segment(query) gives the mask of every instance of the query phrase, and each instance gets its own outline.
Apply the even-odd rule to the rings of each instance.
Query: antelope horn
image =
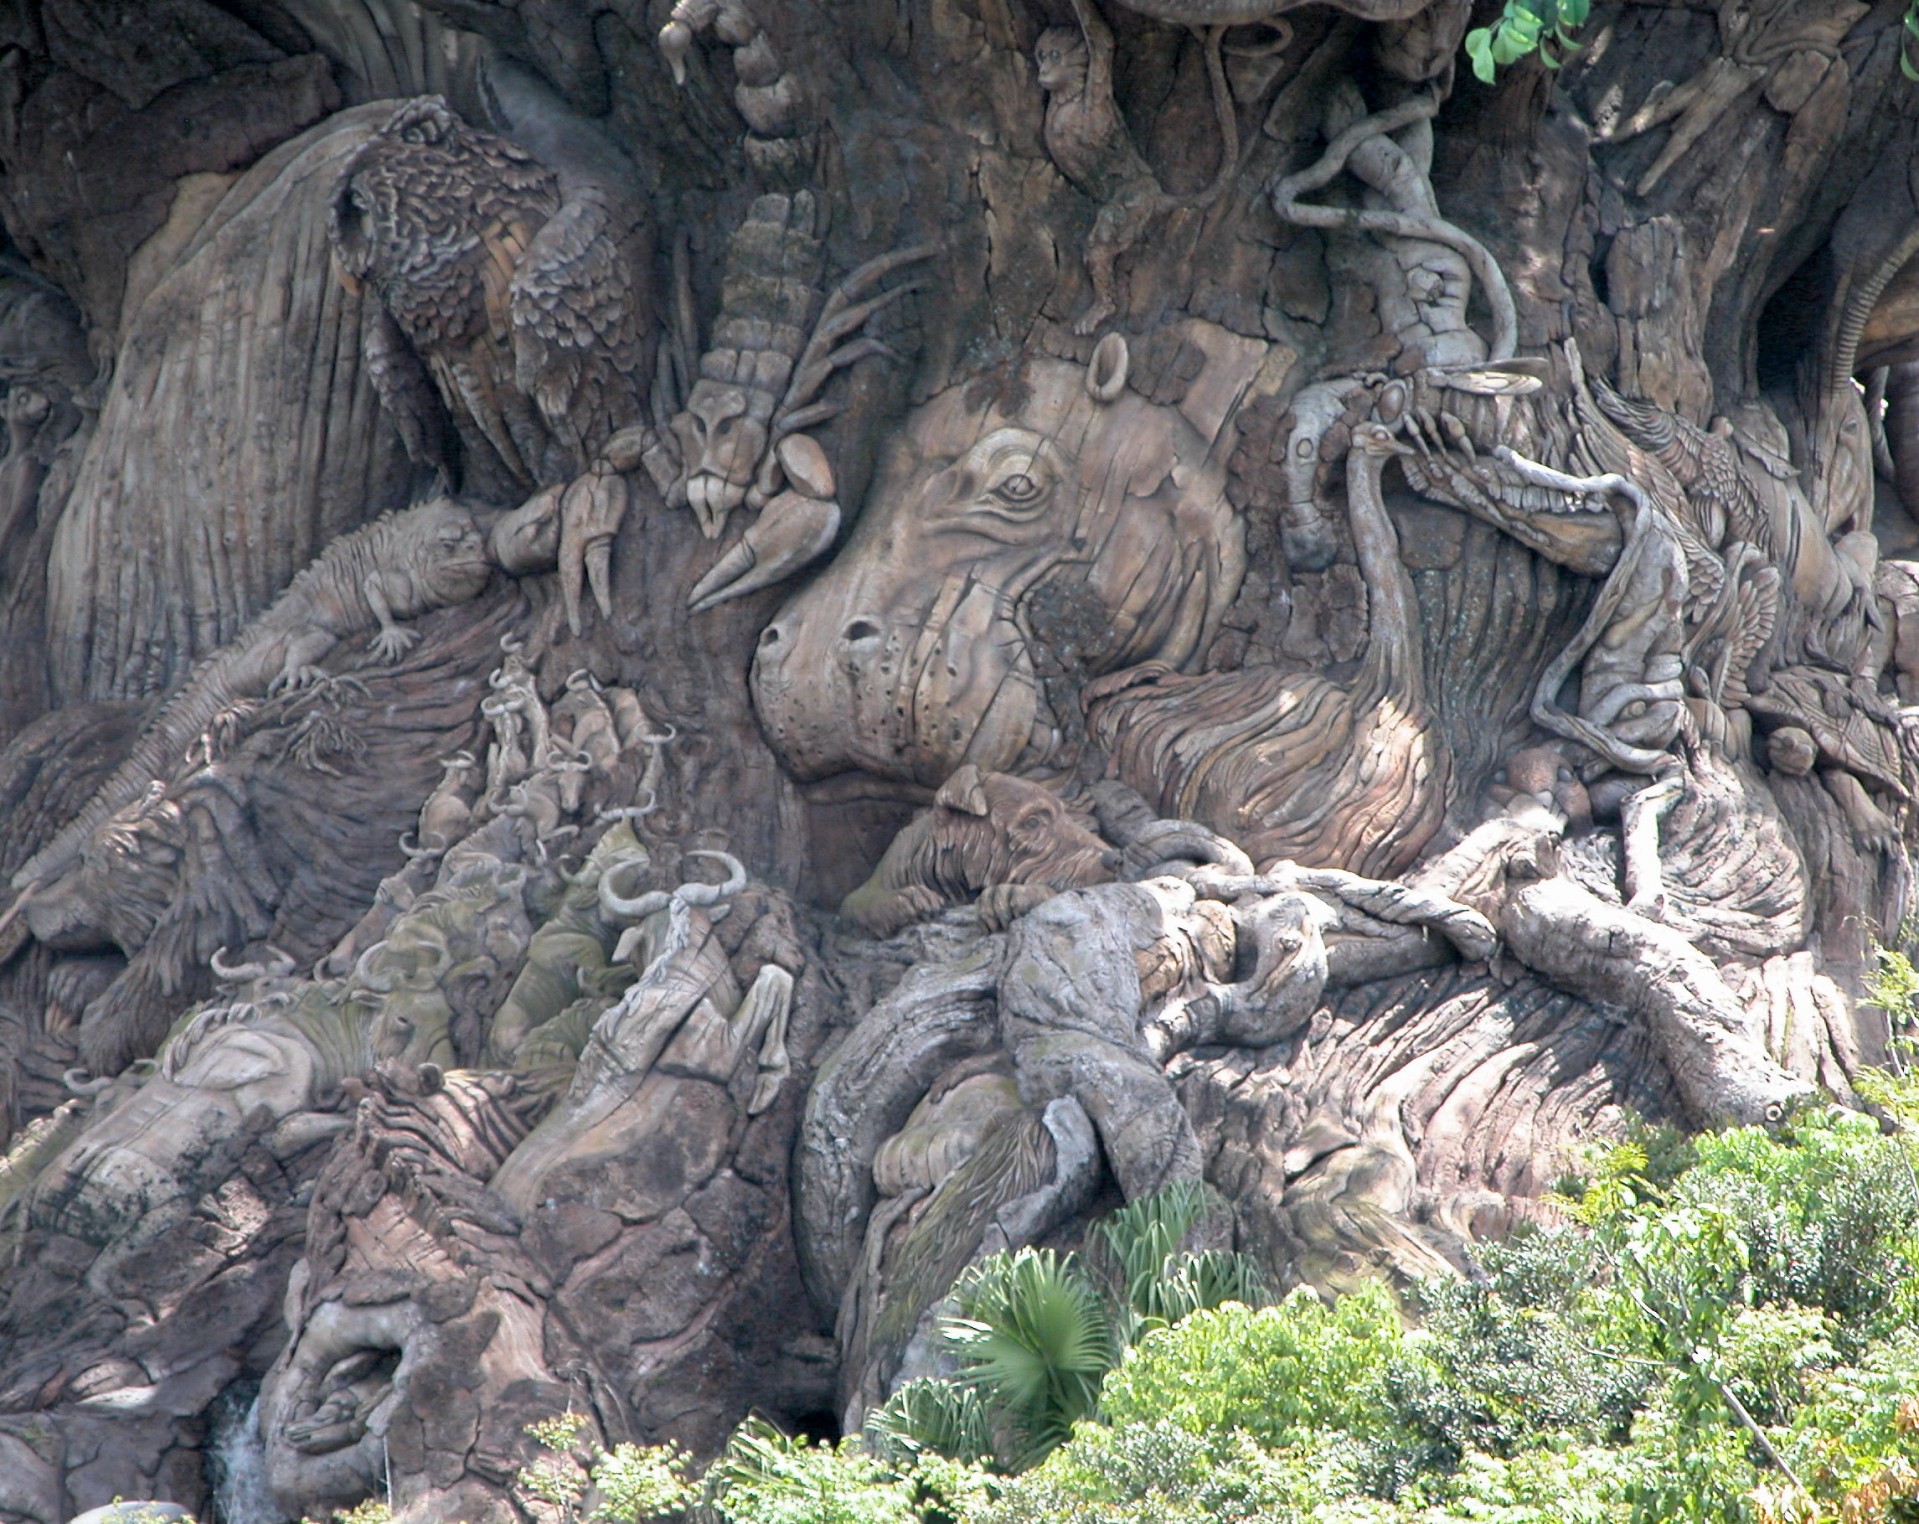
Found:
[[[96,1097],[113,1085],[113,1079],[106,1077],[90,1078],[84,1069],[76,1068],[67,1069],[63,1075],[63,1084],[70,1093],[86,1097]]]
[[[685,855],[690,858],[703,858],[723,863],[729,875],[723,883],[715,885],[692,881],[682,884],[675,896],[690,906],[711,906],[733,897],[746,887],[746,871],[740,861],[730,854],[722,851],[694,850]]]
[[[45,882],[45,878],[36,878],[21,888],[15,898],[13,903],[0,918],[0,935],[4,934],[12,925],[21,912]]]
[[[677,739],[677,728],[669,722],[665,727],[664,733],[659,735],[643,734],[637,738],[642,744],[657,747],[663,747]]]
[[[610,917],[638,920],[670,904],[672,896],[663,891],[650,891],[637,897],[628,897],[619,893],[615,880],[626,862],[614,862],[602,873],[599,883],[599,897],[602,910]],[[643,869],[650,865],[643,860],[630,860]]]
[[[656,791],[646,788],[647,802],[644,806],[602,807],[596,811],[596,820],[604,822],[641,819],[655,812],[659,809]]]
[[[235,983],[258,978],[269,971],[263,963],[253,962],[230,965],[223,960],[228,949],[223,945],[216,949],[209,959],[209,965],[216,978],[224,982]]]
[[[378,995],[387,995],[394,992],[394,982],[392,976],[383,976],[384,981],[375,978],[372,963],[374,957],[386,949],[387,944],[384,939],[367,948],[355,962],[352,979],[364,989]]]

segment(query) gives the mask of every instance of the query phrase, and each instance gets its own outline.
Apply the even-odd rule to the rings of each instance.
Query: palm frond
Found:
[[[919,1378],[903,1384],[885,1403],[868,1415],[865,1432],[868,1445],[882,1460],[904,1460],[928,1451],[965,1464],[977,1464],[992,1456],[994,1449],[990,1420],[978,1389],[933,1378]]]
[[[942,1334],[961,1359],[960,1383],[976,1388],[989,1405],[1002,1412],[1013,1435],[1009,1460],[1022,1469],[1066,1439],[1075,1421],[1093,1414],[1105,1374],[1117,1363],[1119,1348],[1103,1298],[1075,1256],[1024,1247],[1013,1254],[996,1254],[967,1271],[954,1290],[961,1316],[946,1320]]]

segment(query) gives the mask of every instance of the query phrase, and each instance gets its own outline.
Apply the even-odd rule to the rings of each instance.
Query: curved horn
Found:
[[[650,891],[637,897],[630,897],[620,894],[615,881],[625,862],[617,861],[605,869],[599,880],[599,897],[602,910],[610,917],[637,920],[667,906],[673,897],[663,891]],[[641,869],[650,865],[646,862],[632,859]]]
[[[669,722],[665,727],[665,733],[659,735],[643,734],[637,738],[642,744],[651,746],[662,747],[677,739],[677,728]]]
[[[371,960],[386,949],[387,942],[383,939],[366,949],[355,962],[351,980],[372,993],[384,995],[393,993],[394,987],[392,977],[386,977],[384,983],[374,977]]]
[[[260,977],[268,971],[264,964],[256,962],[229,965],[224,960],[224,954],[229,950],[223,945],[214,951],[209,960],[209,966],[217,979],[223,982],[240,982]]]
[[[414,836],[414,832],[406,832],[401,834],[397,841],[398,848],[410,861],[425,858],[429,859],[436,858],[443,854],[444,849],[423,847],[415,843],[409,846],[409,840]]]
[[[77,1067],[66,1070],[63,1075],[63,1084],[70,1093],[86,1097],[95,1097],[111,1087],[114,1082],[110,1077],[89,1078],[86,1070]]]
[[[446,771],[462,770],[477,765],[477,760],[470,751],[463,749],[442,760],[442,768]]]
[[[43,878],[36,878],[20,889],[12,904],[0,919],[0,934],[4,933],[13,923],[20,913],[47,881]]]
[[[694,850],[684,854],[690,858],[703,858],[720,862],[726,867],[728,876],[722,884],[712,885],[692,880],[684,884],[676,891],[676,897],[691,906],[712,906],[741,892],[746,886],[746,870],[738,859],[723,851]]]
[[[639,819],[656,812],[659,807],[656,791],[650,788],[641,788],[648,798],[644,806],[602,807],[596,811],[596,820],[607,822]]]

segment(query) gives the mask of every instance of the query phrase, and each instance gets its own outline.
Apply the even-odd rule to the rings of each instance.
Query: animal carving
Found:
[[[1155,218],[1183,206],[1208,205],[1223,193],[1237,168],[1238,138],[1235,111],[1220,57],[1220,28],[1206,36],[1206,64],[1222,138],[1221,157],[1215,184],[1200,198],[1168,196],[1136,147],[1116,103],[1113,89],[1114,37],[1091,0],[1073,0],[1079,29],[1056,27],[1041,32],[1035,52],[1039,83],[1049,96],[1043,129],[1046,148],[1065,177],[1101,207],[1087,242],[1086,267],[1092,290],[1091,302],[1073,324],[1078,334],[1092,334],[1116,311],[1116,262],[1142,237]]]
[[[1214,418],[1152,403],[1126,388],[1127,349],[1123,337],[1107,335],[1089,365],[1035,358],[1015,372],[948,389],[911,414],[884,457],[854,535],[830,567],[763,630],[752,674],[762,728],[789,768],[804,780],[855,770],[938,786],[969,761],[983,772],[1024,772],[1064,750],[1078,681],[1155,658],[1180,667],[1206,648],[1240,583],[1245,561],[1242,528],[1223,492],[1223,453],[1212,447]]]
[[[17,872],[12,883],[23,899],[74,865],[89,834],[110,815],[144,796],[154,781],[169,778],[191,745],[237,703],[320,681],[325,675],[318,664],[345,640],[372,630],[371,648],[381,659],[392,662],[420,638],[396,622],[467,602],[481,594],[492,574],[485,531],[472,509],[451,498],[440,498],[380,519],[333,542],[237,640],[210,655],[142,733],[129,757],[71,823]]]
[[[1087,687],[1090,730],[1111,750],[1118,775],[1172,815],[1201,821],[1239,844],[1259,863],[1281,858],[1387,878],[1411,864],[1440,827],[1451,765],[1425,693],[1423,635],[1414,589],[1382,498],[1381,477],[1388,459],[1407,450],[1384,425],[1366,422],[1354,430],[1347,462],[1347,504],[1351,535],[1368,592],[1371,634],[1360,668],[1344,681],[1269,667],[1187,676],[1154,662]]]
[[[337,267],[350,286],[370,285],[380,299],[380,317],[370,335],[372,376],[411,453],[425,464],[451,467],[443,425],[450,419],[469,470],[481,472],[488,486],[525,492],[578,476],[617,429],[638,419],[651,366],[651,225],[626,193],[596,177],[563,174],[511,140],[470,127],[437,95],[405,102],[343,169],[329,225]]]
[[[873,934],[884,937],[951,904],[980,899],[983,914],[1002,921],[1062,890],[1114,880],[1120,865],[1120,853],[1106,844],[1084,819],[1043,786],[1003,774],[985,774],[969,763],[942,787],[931,810],[915,818],[893,840],[870,879],[846,898],[841,912]]]
[[[142,796],[156,779],[170,778],[187,748],[235,704],[324,679],[319,663],[346,639],[373,630],[370,649],[383,660],[396,660],[421,638],[396,622],[477,599],[494,572],[480,521],[464,503],[442,496],[407,511],[393,512],[335,541],[233,642],[206,658],[135,743],[130,756],[67,827],[12,876],[22,899],[78,862],[85,838],[112,813]]]

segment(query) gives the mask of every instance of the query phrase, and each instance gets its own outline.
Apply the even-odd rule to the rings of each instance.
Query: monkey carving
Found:
[[[1117,309],[1114,287],[1116,261],[1136,244],[1156,217],[1184,206],[1210,206],[1226,190],[1238,165],[1237,122],[1219,51],[1224,27],[1208,27],[1203,34],[1207,69],[1222,138],[1221,160],[1213,185],[1197,198],[1167,195],[1133,142],[1113,95],[1114,37],[1091,0],[1072,0],[1080,27],[1051,27],[1041,33],[1035,51],[1039,83],[1049,97],[1042,131],[1048,152],[1066,179],[1101,207],[1087,242],[1085,260],[1092,291],[1090,304],[1073,323],[1075,333],[1092,335]]]

